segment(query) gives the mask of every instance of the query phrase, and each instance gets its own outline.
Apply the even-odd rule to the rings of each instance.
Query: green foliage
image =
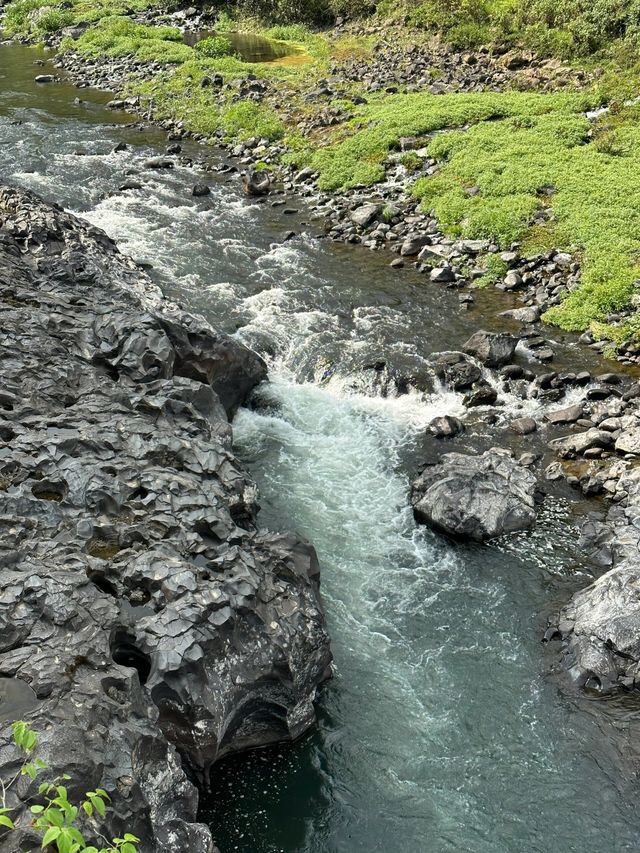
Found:
[[[51,0],[14,0],[5,7],[4,30],[8,36],[17,35],[39,37],[81,22],[94,22],[106,17],[142,10],[151,5],[152,0],[68,0],[56,3]]]
[[[195,52],[200,56],[207,58],[218,58],[231,55],[233,51],[232,45],[230,39],[223,35],[218,35],[204,39],[196,44],[194,47]]]
[[[489,254],[486,258],[484,266],[486,271],[483,275],[474,282],[475,287],[480,288],[494,284],[504,278],[508,270],[508,266],[506,262],[502,260],[500,256],[496,254]]]
[[[93,57],[104,56],[119,56],[132,55],[143,60],[155,60],[171,64],[186,62],[195,55],[193,49],[182,43],[182,35],[178,29],[170,27],[154,27],[138,24],[126,17],[115,16],[101,19],[95,26],[85,31],[78,40],[63,42],[62,49],[72,49],[84,55]]]
[[[42,849],[54,850],[58,853],[137,853],[138,837],[126,832],[122,838],[115,838],[104,847],[86,843],[83,823],[97,816],[104,819],[110,798],[106,791],[100,788],[88,792],[78,807],[69,800],[67,788],[63,783],[71,779],[66,775],[41,782],[37,790],[41,802],[31,805],[30,810],[32,817],[31,826],[40,836]],[[0,814],[0,827],[10,832],[17,829],[9,814],[13,810],[6,807],[6,794],[20,776],[26,776],[33,781],[46,768],[46,764],[38,759],[29,760],[38,744],[38,736],[25,721],[17,721],[12,724],[12,733],[14,742],[25,756],[22,766],[14,778],[8,781],[0,780],[1,801]]]
[[[407,171],[413,172],[418,170],[423,165],[423,159],[418,154],[413,151],[406,151],[400,158],[400,162]]]

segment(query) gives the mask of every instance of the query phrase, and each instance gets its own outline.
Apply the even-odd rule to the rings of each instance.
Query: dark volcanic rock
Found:
[[[197,823],[197,790],[185,775],[206,784],[213,762],[225,754],[301,735],[314,721],[313,702],[318,684],[329,675],[330,653],[318,592],[318,564],[312,547],[294,536],[258,530],[255,486],[233,456],[228,415],[266,374],[263,362],[253,353],[165,301],[153,283],[99,231],[23,192],[0,189],[0,304],[3,310],[0,409],[0,697],[8,697],[11,716],[27,718],[41,735],[40,757],[50,765],[49,776],[68,771],[73,797],[100,785],[114,801],[100,830],[110,838],[127,830],[141,837],[140,853],[211,853],[213,845],[208,828]],[[19,831],[2,841],[3,853],[34,848],[25,802],[33,792],[24,778],[9,801]],[[19,765],[4,726],[0,742],[0,773],[9,779]]]
[[[430,524],[454,537],[481,541],[506,533],[530,527],[535,521],[534,497],[535,477],[517,463],[507,450],[492,448],[480,456],[452,453],[444,455],[436,464],[429,466],[412,485],[412,501],[416,518],[420,522]]]
[[[266,195],[269,191],[271,183],[270,177],[268,171],[253,170],[242,177],[245,193],[249,196],[261,196]]]

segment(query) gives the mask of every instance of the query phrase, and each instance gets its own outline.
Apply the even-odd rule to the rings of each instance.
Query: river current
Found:
[[[463,413],[461,396],[435,386],[432,393],[385,397],[377,394],[370,365],[380,361],[429,369],[431,353],[456,348],[491,316],[495,294],[480,294],[475,312],[460,312],[456,294],[431,284],[414,272],[391,270],[387,259],[364,249],[334,245],[314,237],[321,229],[303,210],[286,216],[281,207],[247,202],[236,177],[181,165],[167,172],[145,169],[144,160],[163,151],[167,140],[158,130],[137,127],[135,118],[104,109],[109,95],[61,84],[37,86],[34,49],[0,45],[0,177],[65,206],[107,231],[172,297],[260,352],[270,364],[270,383],[259,392],[259,405],[239,411],[233,424],[237,449],[260,486],[263,524],[275,528],[294,528],[314,542],[322,565],[322,587],[335,658],[335,676],[318,699],[319,728],[301,742],[225,762],[214,773],[214,790],[203,800],[202,817],[210,823],[222,853],[449,853],[620,853],[640,849],[640,820],[630,744],[638,719],[632,708],[566,692],[552,671],[557,652],[541,646],[545,622],[592,574],[576,555],[575,510],[561,493],[547,500],[536,531],[483,546],[458,546],[414,524],[407,499],[410,478],[435,450],[424,429],[434,415]],[[606,369],[568,340],[558,342],[558,364]],[[480,413],[456,449],[490,446],[489,428]],[[503,419],[538,410],[538,402],[505,397]],[[190,188],[205,180],[212,195],[194,200]],[[143,183],[143,190],[118,190],[132,176]],[[223,161],[210,151],[212,165]],[[284,242],[288,229],[298,235]]]

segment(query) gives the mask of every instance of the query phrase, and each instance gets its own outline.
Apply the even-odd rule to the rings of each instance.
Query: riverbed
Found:
[[[335,677],[318,699],[319,729],[299,743],[229,761],[214,771],[214,789],[201,805],[222,853],[353,853],[361,851],[509,853],[638,850],[640,831],[630,741],[638,717],[633,708],[567,692],[562,677],[554,673],[558,653],[540,643],[547,620],[593,573],[576,553],[575,515],[589,510],[562,491],[547,498],[536,530],[483,546],[458,546],[414,523],[408,501],[409,478],[439,449],[424,433],[435,415],[464,413],[462,395],[441,389],[382,396],[374,366],[383,362],[398,371],[430,375],[434,353],[459,348],[474,330],[494,321],[498,293],[481,293],[472,312],[461,311],[456,294],[429,283],[415,272],[390,269],[388,257],[317,238],[323,229],[290,197],[285,207],[247,201],[236,174],[218,171],[222,155],[185,145],[181,155],[207,161],[193,168],[178,156],[172,170],[147,169],[144,162],[165,150],[166,136],[129,115],[105,109],[111,96],[61,83],[42,86],[33,82],[44,54],[22,46],[0,45],[0,173],[3,179],[38,192],[103,228],[175,299],[257,350],[270,364],[270,382],[234,420],[235,446],[261,487],[262,523],[275,529],[294,527],[316,545],[322,569],[322,587],[335,658]],[[477,413],[455,450],[474,450],[500,442],[538,451],[537,441],[510,438]],[[607,369],[569,337],[556,337],[557,367]],[[543,402],[503,396],[501,420],[539,411]],[[192,186],[205,181],[211,195],[194,199]],[[119,189],[133,179],[142,189]]]

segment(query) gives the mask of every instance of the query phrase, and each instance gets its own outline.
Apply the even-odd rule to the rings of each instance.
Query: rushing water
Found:
[[[133,127],[134,119],[102,108],[108,97],[62,85],[38,87],[34,82],[33,50],[4,45],[0,49],[0,175],[75,210],[110,233],[174,297],[263,353],[270,361],[271,383],[261,391],[262,405],[240,412],[234,424],[237,446],[262,488],[263,522],[275,528],[294,526],[316,544],[323,570],[323,591],[336,661],[336,676],[320,697],[318,730],[299,743],[223,763],[203,807],[223,853],[353,853],[360,851],[510,853],[607,853],[639,849],[640,818],[634,805],[637,789],[625,750],[638,718],[633,709],[564,694],[548,673],[551,656],[539,643],[545,616],[588,580],[588,568],[577,561],[570,513],[561,496],[548,500],[537,530],[486,547],[456,546],[413,523],[407,500],[409,476],[436,448],[424,438],[424,427],[435,414],[461,412],[460,397],[441,390],[386,399],[376,394],[370,365],[382,359],[399,368],[429,372],[430,353],[459,346],[481,321],[458,310],[456,296],[412,273],[390,270],[388,260],[361,249],[334,246],[309,236],[320,229],[301,214],[285,215],[281,207],[250,204],[242,197],[237,178],[180,167],[160,173],[144,169],[143,161],[163,144],[157,131]],[[559,364],[599,367],[568,341],[559,343]],[[466,436],[470,446],[481,447],[491,440],[480,412]],[[517,409],[535,411],[538,403],[503,396],[506,421]],[[194,200],[190,187],[204,179],[210,183],[212,196]],[[144,183],[143,191],[117,190],[131,173]],[[479,310],[490,310],[494,294],[479,297]],[[290,227],[303,234],[285,243],[282,236]],[[120,141],[129,143],[126,152],[112,153]]]

